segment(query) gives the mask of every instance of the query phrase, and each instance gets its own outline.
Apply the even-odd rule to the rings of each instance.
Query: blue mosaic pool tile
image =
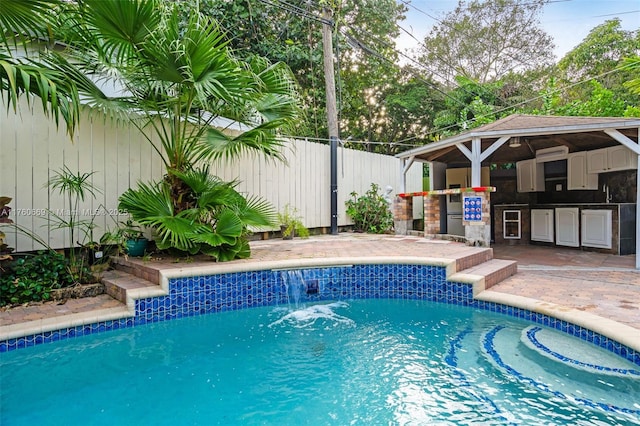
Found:
[[[383,264],[324,267],[303,269],[298,272],[304,282],[315,280],[320,291],[316,294],[307,294],[301,291],[299,303],[331,300],[369,298],[393,298],[426,300],[469,307],[494,312],[548,326],[596,344],[640,365],[640,353],[635,351],[594,332],[551,317],[526,310],[473,299],[472,284],[446,281],[446,267],[419,265]],[[101,332],[190,316],[265,306],[286,305],[292,302],[292,297],[287,290],[286,271],[265,270],[204,276],[173,278],[169,280],[168,296],[140,299],[135,302],[135,317],[76,327],[0,342],[0,352]]]

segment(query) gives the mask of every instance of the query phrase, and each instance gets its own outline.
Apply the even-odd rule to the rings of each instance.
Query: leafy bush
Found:
[[[42,251],[32,256],[18,258],[7,267],[0,278],[0,305],[17,304],[38,301],[48,300],[52,289],[67,287],[74,285],[78,279],[70,273],[68,260],[62,255],[52,251]]]
[[[182,172],[172,169],[162,181],[151,184],[140,183],[138,189],[129,189],[123,193],[119,199],[119,207],[128,211],[133,219],[141,225],[152,229],[155,233],[155,243],[159,250],[174,249],[188,255],[203,254],[210,256],[220,262],[249,257],[250,249],[247,236],[250,232],[249,227],[271,226],[275,223],[276,213],[268,203],[256,197],[246,198],[234,188],[238,182],[225,182],[209,173],[209,168],[205,166]]]
[[[290,239],[296,235],[302,238],[309,238],[309,230],[304,225],[300,216],[298,216],[298,210],[288,204],[287,204],[282,212],[277,213],[277,217],[281,227],[282,233],[282,237],[285,239]]]
[[[352,199],[346,201],[347,213],[354,222],[354,226],[356,231],[371,233],[385,233],[391,230],[393,226],[393,215],[389,208],[388,202],[379,191],[380,187],[373,182],[370,189],[360,198],[356,192],[351,193]]]

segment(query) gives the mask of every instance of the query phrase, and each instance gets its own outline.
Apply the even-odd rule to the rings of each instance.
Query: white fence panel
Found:
[[[95,198],[88,196],[78,207],[77,215],[79,220],[94,220],[96,226],[92,239],[97,241],[108,227],[112,227],[127,216],[118,216],[117,205],[118,196],[125,190],[138,182],[161,178],[163,173],[162,161],[136,130],[120,127],[100,117],[84,114],[79,128],[72,142],[62,127],[58,130],[50,119],[44,116],[37,102],[32,110],[23,102],[18,115],[11,110],[6,114],[6,106],[2,105],[0,116],[0,195],[12,197],[10,218],[20,227],[36,234],[54,248],[68,247],[71,243],[66,232],[54,229],[52,212],[67,221],[70,217],[70,207],[67,200],[56,190],[49,189],[46,184],[65,166],[73,173],[93,173],[89,179],[97,189]],[[4,228],[7,238],[7,243],[18,251],[27,251],[41,249],[41,245],[23,234]],[[80,235],[75,235],[76,242],[89,242]]]
[[[92,238],[97,241],[105,230],[127,217],[117,215],[118,198],[127,188],[136,186],[138,181],[148,182],[161,179],[164,173],[164,166],[157,153],[136,129],[122,127],[100,117],[85,114],[73,142],[44,115],[37,104],[33,110],[23,104],[18,115],[0,104],[4,111],[0,112],[0,195],[13,198],[10,218],[20,226],[36,234],[56,249],[71,245],[64,231],[52,229],[48,211],[53,211],[68,220],[68,202],[55,190],[47,189],[47,182],[65,166],[75,173],[93,173],[90,180],[98,190],[95,199],[89,198],[80,204],[79,215],[80,220],[94,220],[96,227]],[[330,199],[330,146],[298,139],[288,141],[283,148],[284,162],[253,154],[244,155],[232,162],[221,161],[211,164],[211,171],[226,181],[239,180],[237,189],[245,194],[259,196],[267,200],[280,212],[287,204],[296,209],[308,228],[329,228],[331,224]],[[338,226],[344,226],[352,223],[346,212],[345,202],[350,198],[353,191],[362,196],[374,182],[384,192],[387,185],[393,188],[391,196],[400,191],[400,161],[393,157],[338,147]],[[5,230],[8,244],[18,251],[28,251],[43,248],[29,237]],[[422,184],[422,165],[415,165],[407,175],[407,192],[420,191]],[[416,217],[420,217],[420,209],[416,209]]]

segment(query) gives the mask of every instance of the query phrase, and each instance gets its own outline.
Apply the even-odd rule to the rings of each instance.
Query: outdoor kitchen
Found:
[[[626,147],[620,146],[612,150],[612,158],[619,158],[618,162],[604,168],[595,162],[593,151],[570,153],[561,149],[554,158],[540,161],[525,160],[516,163],[516,169],[496,170],[491,175],[490,183],[497,189],[491,196],[493,224],[492,232],[494,244],[535,244],[552,246],[579,247],[584,249],[623,255],[635,253],[636,199],[637,158]]]
[[[516,114],[469,131],[398,155],[404,170],[417,160],[429,164],[430,190],[419,194],[400,194],[397,211],[407,210],[415,202],[412,198],[421,197],[424,205],[424,234],[428,237],[448,236],[460,239],[471,245],[518,245],[522,244],[559,247],[621,255],[636,254],[636,265],[640,270],[640,257],[637,253],[640,237],[638,227],[640,216],[637,206],[640,190],[638,171],[640,119],[605,117],[570,117],[530,116]],[[470,211],[482,212],[475,216],[466,214]]]

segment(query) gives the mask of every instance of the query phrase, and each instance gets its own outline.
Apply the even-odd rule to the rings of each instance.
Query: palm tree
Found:
[[[288,68],[282,63],[271,65],[263,58],[255,58],[248,63],[238,61],[228,49],[225,34],[216,22],[194,11],[185,23],[181,18],[175,2],[157,0],[81,0],[76,4],[70,5],[61,26],[66,29],[64,41],[69,47],[64,55],[52,55],[49,60],[68,73],[79,73],[123,89],[120,97],[108,97],[94,86],[75,78],[84,101],[92,107],[131,121],[151,143],[156,136],[162,144],[158,151],[162,156],[168,170],[184,170],[199,162],[223,156],[232,157],[245,150],[255,150],[268,155],[277,155],[279,143],[274,130],[294,120],[297,111],[294,93],[294,80]],[[219,116],[247,125],[251,129],[235,137],[230,137],[211,126]]]
[[[244,199],[233,187],[208,178],[208,163],[219,158],[233,158],[244,152],[255,152],[272,157],[279,157],[280,142],[277,131],[295,120],[298,113],[294,79],[286,64],[271,64],[264,58],[256,57],[244,62],[237,60],[227,46],[226,35],[216,22],[195,11],[186,20],[182,19],[176,3],[166,0],[79,0],[59,3],[58,21],[51,28],[58,28],[60,45],[65,47],[63,52],[48,51],[42,60],[51,71],[65,76],[84,104],[93,112],[100,112],[136,127],[163,159],[168,173],[162,182],[141,185],[137,190],[128,190],[121,198],[121,207],[128,209],[134,219],[157,230],[161,247],[170,246],[193,253],[204,252],[221,260],[248,255],[247,226],[272,224],[275,218],[274,210],[258,198]],[[239,123],[249,130],[231,136],[213,126],[221,116]],[[109,84],[119,90],[118,96],[108,96],[101,88]]]

